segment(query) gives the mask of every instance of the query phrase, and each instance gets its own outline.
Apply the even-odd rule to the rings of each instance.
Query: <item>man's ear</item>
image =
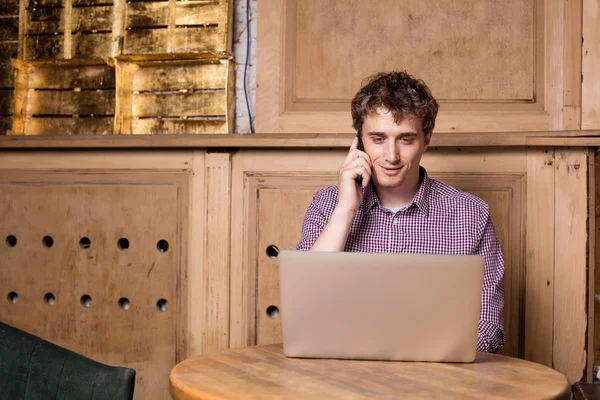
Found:
[[[428,132],[430,133],[424,135],[425,148],[426,150],[429,145],[431,140],[432,134],[432,132]]]

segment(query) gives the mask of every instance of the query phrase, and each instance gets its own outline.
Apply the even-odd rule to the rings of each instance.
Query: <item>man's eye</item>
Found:
[[[411,143],[413,142],[413,138],[411,137],[406,137],[402,138],[402,141],[405,143]]]
[[[373,141],[376,143],[381,143],[383,142],[383,138],[382,138],[376,137],[378,138],[374,138]]]

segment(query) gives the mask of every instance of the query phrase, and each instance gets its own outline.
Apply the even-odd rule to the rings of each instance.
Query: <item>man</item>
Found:
[[[351,107],[353,126],[357,131],[357,135],[343,164],[338,172],[338,185],[326,188],[316,193],[305,215],[298,250],[368,252],[450,254],[477,254],[485,257],[485,264],[482,301],[477,343],[477,351],[496,352],[504,343],[502,278],[504,271],[504,261],[486,203],[477,197],[429,178],[420,161],[430,142],[439,106],[425,83],[404,72],[379,73],[370,78],[353,99]],[[362,187],[357,184],[362,178]]]

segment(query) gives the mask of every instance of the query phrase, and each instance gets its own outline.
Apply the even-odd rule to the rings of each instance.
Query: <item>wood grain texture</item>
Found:
[[[108,134],[114,132],[115,96],[115,75],[114,68],[101,64],[60,65],[39,65],[29,62],[15,61],[14,65],[17,71],[17,83],[15,91],[15,108],[17,116],[14,120],[11,134],[20,135],[42,135],[63,133],[74,134]]]
[[[257,176],[252,184],[256,189],[258,211],[255,216],[257,228],[257,282],[256,305],[256,344],[265,344],[282,343],[281,320],[278,312],[280,305],[278,263],[277,258],[270,256],[266,249],[270,246],[276,246],[278,250],[295,250],[296,246],[299,241],[304,214],[313,197],[314,193],[321,188],[335,183],[336,178],[335,174],[331,173],[326,175],[300,176]],[[276,306],[277,311],[268,309]]]
[[[231,346],[274,343],[281,341],[279,319],[270,317],[266,312],[269,306],[278,306],[278,277],[275,260],[267,256],[266,250],[269,245],[275,245],[280,249],[293,249],[298,242],[303,215],[316,190],[336,183],[335,172],[344,155],[344,149],[333,152],[312,151],[310,159],[302,159],[300,153],[267,151],[257,152],[246,150],[234,156],[233,177],[233,201],[232,222],[234,226],[243,226],[242,232],[232,231],[232,274],[231,295],[232,301]],[[528,321],[524,318],[525,290],[525,231],[530,228],[525,226],[525,178],[527,170],[526,158],[520,151],[505,149],[495,153],[477,149],[447,149],[435,148],[427,152],[422,162],[432,177],[483,197],[490,204],[499,239],[504,250],[506,269],[504,282],[506,299],[505,310],[505,327],[510,338],[502,352],[521,357],[526,345],[522,332]],[[551,323],[543,327],[551,332]]]
[[[219,116],[224,118],[227,112],[227,98],[225,90],[224,91],[208,92],[174,93],[156,94],[152,93],[135,95],[133,97],[133,117],[148,117],[163,116],[167,117],[171,116],[175,117],[194,116]]]
[[[294,44],[289,49],[292,62],[285,67],[291,69],[291,79],[286,79],[286,92],[292,95],[285,107],[293,110],[296,102],[308,102],[321,101],[323,109],[328,111],[330,102],[349,102],[365,77],[378,72],[401,69],[416,74],[428,84],[438,100],[534,101],[534,84],[540,81],[534,76],[535,14],[536,1],[511,0],[502,4],[471,1],[408,1],[401,5],[393,0],[386,0],[373,3],[360,0],[323,2],[318,0],[286,1],[286,40]],[[379,22],[376,27],[371,23],[375,19]]]
[[[0,89],[0,114],[5,116],[12,115],[14,106],[14,89]]]
[[[25,115],[31,116],[32,115],[77,115],[81,116],[86,115],[113,115],[115,106],[114,102],[115,94],[114,90],[41,90],[31,89],[28,95],[28,105]]]
[[[273,265],[273,260],[264,257],[265,248],[259,243],[260,237],[269,240],[276,237],[279,248],[293,248],[299,232],[288,230],[276,220],[259,221],[259,190],[277,188],[286,190],[313,190],[333,184],[330,171],[335,171],[341,161],[339,152],[333,152],[325,150],[315,150],[310,157],[294,151],[268,150],[258,153],[245,150],[234,154],[232,166],[232,225],[238,228],[231,231],[231,272],[230,293],[231,303],[230,326],[230,347],[248,346],[257,342],[257,332],[262,329],[256,325],[259,318],[262,323],[263,318],[257,316],[258,301],[262,311],[266,302],[275,301],[275,295],[269,290],[262,290],[259,296],[257,285],[267,283],[266,288],[272,288],[274,270],[262,269]],[[285,216],[285,220],[298,227],[304,212],[298,206],[304,206],[305,198],[289,198],[291,203],[285,206],[287,210],[294,209],[298,214]],[[264,328],[270,332],[264,340],[272,340],[277,329],[278,320],[269,322],[270,326]],[[260,224],[277,225],[278,229],[259,233]],[[270,211],[283,218],[277,209]]]
[[[57,71],[57,67],[45,66],[36,67],[29,65],[17,65],[17,69],[30,73],[29,80],[30,88],[37,89],[107,89],[115,89],[115,70],[111,67],[103,64],[91,65],[61,65]]]
[[[5,43],[0,43],[0,88],[14,88],[15,80],[15,72],[12,67],[12,59],[16,58],[18,54],[18,43],[14,42],[9,43],[3,42]]]
[[[595,295],[596,265],[596,245],[597,235],[596,228],[597,224],[595,211],[598,203],[596,187],[597,172],[595,153],[597,149],[587,149],[588,181],[587,187],[588,193],[588,225],[587,230],[588,234],[587,245],[587,250],[588,254],[587,261],[587,286],[586,307],[587,321],[586,344],[586,371],[585,382],[592,384],[594,381],[594,363],[596,358],[595,343],[596,332],[595,319]]]
[[[90,32],[99,30],[111,32],[113,21],[113,6],[105,6],[72,7],[72,23],[71,27],[72,33],[81,32]]]
[[[184,161],[184,166],[191,169],[190,179],[189,216],[190,220],[188,225],[189,231],[188,261],[187,278],[187,312],[185,316],[188,328],[187,347],[187,354],[182,354],[182,359],[202,353],[205,315],[209,312],[204,302],[206,297],[204,292],[205,282],[205,261],[207,232],[206,227],[206,197],[205,189],[206,185],[205,178],[206,164],[204,151],[191,151],[189,160]]]
[[[166,376],[179,359],[177,355],[179,338],[188,335],[179,321],[181,300],[186,296],[179,291],[185,282],[185,258],[181,258],[187,246],[187,198],[184,187],[187,183],[187,174],[175,172],[159,178],[149,173],[82,174],[71,172],[11,172],[4,169],[0,175],[0,212],[3,221],[2,236],[14,235],[17,241],[14,247],[6,247],[0,256],[4,271],[0,278],[2,288],[19,293],[19,301],[15,304],[4,301],[0,307],[0,317],[6,322],[98,361],[114,365],[124,365],[137,370],[135,399],[168,399]],[[162,239],[168,243],[168,251],[159,251],[158,243]],[[46,236],[53,237],[52,247],[45,247],[42,240]],[[161,311],[157,305],[160,299],[166,300],[168,309]],[[90,297],[91,305],[85,308],[81,299],[85,295]],[[128,248],[118,246],[121,238],[128,239]],[[47,294],[52,294],[55,300],[53,304],[44,301]],[[82,247],[79,240],[89,238],[89,247]]]
[[[596,149],[595,158],[594,156],[596,183],[593,190],[596,204],[594,211],[590,210],[589,218],[594,218],[596,227],[595,235],[595,252],[597,256],[600,249],[600,207],[597,206],[600,205],[600,180],[597,178],[600,177],[600,154]],[[600,359],[600,302],[595,300],[595,294],[600,292],[600,274],[596,274],[594,281],[594,305],[593,309],[594,317],[594,346],[593,359],[595,363]],[[595,270],[600,272],[600,257],[596,257],[593,261],[595,262]]]
[[[206,220],[204,224],[206,231],[205,255],[203,281],[204,311],[204,317],[202,337],[202,352],[212,352],[228,348],[229,342],[229,313],[230,251],[230,230],[232,226],[230,218],[231,204],[231,155],[227,153],[208,153],[205,157],[205,188]]]
[[[600,70],[597,68],[600,61],[600,5],[598,0],[583,0],[583,17],[582,70],[582,118],[581,125],[582,129],[589,129],[600,128],[600,89]]]
[[[133,136],[129,135],[94,137],[77,137],[67,136],[65,130],[51,138],[45,137],[0,136],[0,148],[150,148],[196,148],[227,147],[260,148],[295,148],[300,149],[337,148],[348,149],[355,134],[271,134],[237,135],[180,135],[174,136],[141,134]],[[441,148],[454,147],[465,149],[476,147],[491,147],[495,148],[527,146],[542,147],[557,145],[564,146],[583,147],[600,145],[600,138],[592,136],[577,136],[582,135],[600,134],[598,130],[583,131],[502,133],[487,133],[480,135],[467,133],[445,134],[434,135],[431,144],[431,148]],[[117,102],[124,97],[117,95]]]
[[[439,35],[429,37],[430,30],[414,39],[414,45],[408,40],[390,40],[395,33],[413,25],[415,32],[427,24],[417,16],[425,14],[420,3],[399,6],[396,2],[382,3],[359,11],[335,1],[325,13],[316,13],[324,6],[318,2],[308,2],[265,0],[259,3],[257,53],[260,63],[257,72],[257,98],[256,125],[258,133],[309,133],[352,132],[348,99],[369,72],[359,70],[386,63],[390,58],[387,50],[399,48],[398,52],[411,51],[410,56],[393,64],[394,69],[403,69],[406,63],[426,63],[427,67],[418,68],[413,72],[419,77],[426,77],[439,61],[444,72],[426,81],[434,86],[439,78],[443,88],[440,92],[441,110],[436,123],[436,132],[463,132],[577,129],[580,118],[577,94],[581,81],[578,74],[581,70],[577,60],[580,51],[577,20],[581,18],[581,7],[573,2],[543,2],[517,3],[499,13],[480,4],[462,13],[461,22]],[[476,58],[488,51],[494,52],[494,46],[477,46],[469,28],[489,17],[495,21],[484,28],[493,30],[498,22],[503,35],[490,35],[496,45],[506,39],[507,46],[501,46],[502,57],[491,57],[485,62],[475,62],[479,69],[512,71],[511,79],[527,79],[528,85],[514,82],[493,94],[510,93],[510,87],[531,88],[533,100],[519,100],[523,94],[515,92],[512,100],[482,99],[474,92],[468,90],[469,79],[477,80],[476,73],[447,73],[452,67],[459,69],[465,59]],[[440,17],[442,27],[444,18],[463,9],[453,2],[437,3],[428,10],[427,21]],[[392,30],[380,30],[380,26],[370,25],[358,18],[356,12],[368,15],[379,13],[377,21],[402,21]],[[325,20],[340,21],[334,35],[320,35],[322,40],[307,40],[326,26]],[[387,45],[376,44],[352,57],[342,56],[348,48],[361,49],[370,39]],[[463,39],[443,46],[436,41],[440,38],[456,37]],[[522,32],[507,40],[506,26],[511,26],[509,32]],[[528,48],[515,51],[514,58],[506,55],[522,44]],[[358,46],[340,46],[335,43],[358,43]],[[524,65],[530,66],[522,74],[517,71]],[[331,59],[346,60],[331,66]],[[499,65],[506,61],[511,66],[503,69]],[[327,81],[322,84],[311,84],[321,78]],[[446,56],[453,61],[440,62]],[[363,53],[366,61],[360,62]],[[478,17],[469,18],[474,12]],[[449,95],[443,95],[447,87]],[[392,69],[380,67],[376,70]]]
[[[19,12],[19,1],[17,0],[4,0],[0,6],[0,15],[5,15],[18,16]]]
[[[527,151],[527,206],[526,223],[527,228],[526,243],[526,257],[525,320],[527,321],[524,332],[525,347],[524,358],[531,361],[552,367],[553,343],[553,328],[554,314],[554,289],[555,281],[554,276],[555,222],[553,217],[555,212],[555,187],[554,150],[550,149],[531,149]]]
[[[556,148],[555,167],[555,243],[560,245],[555,246],[554,326],[553,351],[553,367],[564,373],[572,385],[583,377],[586,358],[585,350],[587,321],[586,312],[587,268],[587,161],[587,151],[583,149]],[[568,243],[568,247],[559,244]]]
[[[6,135],[12,128],[13,118],[12,116],[0,116],[0,136],[2,135]]]
[[[526,361],[494,354],[478,353],[474,363],[458,364],[361,361],[316,359],[293,359],[284,357],[280,345],[267,345],[228,350],[224,352],[191,358],[176,366],[170,373],[171,393],[176,400],[243,398],[284,398],[288,399],[311,398],[353,399],[374,398],[440,398],[457,399],[478,398],[501,399],[531,399],[570,398],[569,386],[564,376],[549,368]]]
[[[18,40],[18,27],[19,23],[18,18],[13,17],[9,17],[3,16],[2,20],[2,24],[0,26],[0,41],[4,42],[5,41],[13,41]]]
[[[58,8],[39,8],[28,10],[25,15],[25,19],[27,22],[25,34],[28,35],[32,35],[48,33],[64,33],[64,7]]]
[[[123,18],[126,29],[123,33],[123,55],[158,54],[174,53],[212,52],[222,54],[231,53],[232,0],[204,0],[184,1],[170,0],[166,2],[139,2],[127,4]]]
[[[193,134],[232,133],[234,128],[234,62],[217,59],[193,60],[129,61],[117,61],[117,71],[118,77],[116,117],[117,134]]]
[[[74,34],[70,36],[72,43],[72,58],[83,58],[100,60],[108,58],[110,56],[112,47],[112,35],[109,33],[83,33],[79,34]]]
[[[60,34],[55,36],[41,36],[25,35],[22,43],[24,56],[26,60],[49,60],[64,59],[64,35]]]
[[[56,118],[32,117],[27,116],[23,118],[13,118],[21,124],[26,135],[34,131],[36,135],[46,135],[50,137],[59,134],[67,133],[70,135],[80,135],[89,136],[108,135],[112,134],[114,125],[114,118],[111,116],[106,117],[98,116],[91,118],[67,117]],[[15,134],[14,123],[10,135]]]

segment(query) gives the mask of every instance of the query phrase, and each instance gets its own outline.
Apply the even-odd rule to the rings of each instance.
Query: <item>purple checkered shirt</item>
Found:
[[[504,269],[503,257],[490,216],[488,204],[475,196],[458,190],[428,177],[426,171],[421,167],[422,183],[411,204],[395,213],[381,206],[372,184],[363,190],[363,201],[353,221],[344,251],[354,252],[453,254],[475,254],[483,256],[485,260],[481,313],[478,329],[477,351],[496,352],[505,342],[505,334],[503,326],[503,298],[502,280]],[[338,199],[338,186],[332,186],[316,192],[303,220],[301,240],[296,249],[305,251],[309,250],[318,238],[332,214]]]

